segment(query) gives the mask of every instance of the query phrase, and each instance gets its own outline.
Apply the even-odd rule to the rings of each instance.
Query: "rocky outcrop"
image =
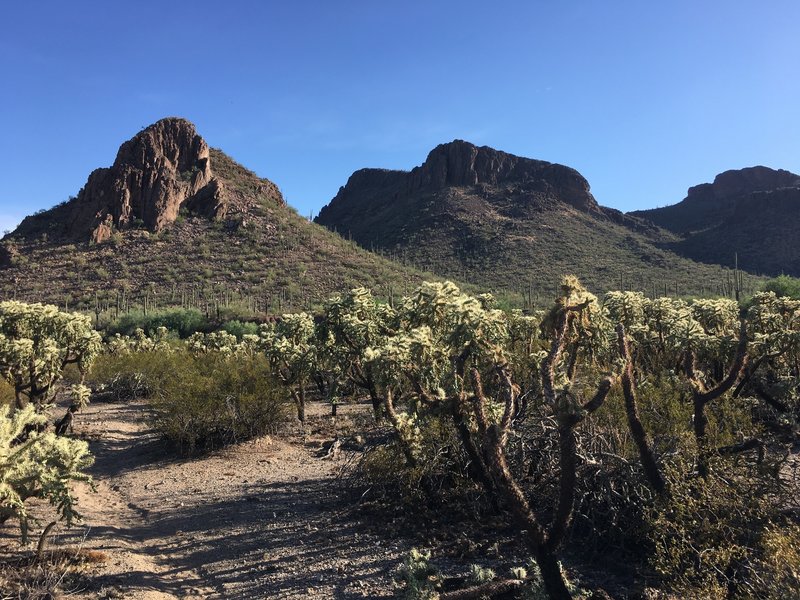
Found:
[[[110,237],[113,231],[142,226],[156,233],[175,220],[182,208],[212,218],[222,218],[226,210],[225,190],[213,173],[207,144],[197,133],[193,124],[182,118],[165,118],[148,127],[121,146],[112,167],[98,169],[91,173],[85,185],[76,198],[58,208],[57,222],[63,237],[101,242]],[[43,218],[30,218],[23,222],[16,233],[39,233],[42,229],[42,221],[54,216],[44,213]]]
[[[689,188],[686,198],[677,204],[661,208],[632,212],[631,215],[647,219],[660,226],[682,235],[703,231],[721,224],[735,213],[743,210],[740,204],[746,205],[744,210],[757,209],[753,204],[763,192],[769,193],[779,190],[800,188],[800,176],[785,170],[777,170],[762,166],[756,166],[737,170],[729,170],[717,175],[712,183],[704,183]]]
[[[474,186],[478,185],[499,186],[514,184],[530,187],[535,191],[546,191],[561,200],[581,210],[597,210],[597,204],[590,192],[588,182],[575,170],[565,166],[513,155],[484,146],[479,147],[461,140],[456,140],[450,143],[440,145],[430,152],[425,162],[407,175],[407,192],[411,194],[423,191],[435,191],[448,186]]]
[[[686,200],[691,201],[702,201],[712,199],[720,200],[754,192],[769,191],[787,187],[800,187],[800,176],[785,170],[776,170],[762,166],[756,166],[737,170],[729,170],[717,175],[711,184],[706,183],[689,188]]]
[[[429,153],[424,163],[409,172],[380,169],[363,169],[355,172],[330,203],[319,212],[316,222],[346,234],[350,232],[361,244],[374,245],[380,237],[370,220],[386,222],[410,219],[422,199],[437,205],[456,188],[464,198],[461,207],[468,211],[475,198],[505,205],[511,200],[514,206],[503,206],[502,210],[520,214],[534,211],[544,206],[566,204],[601,217],[607,216],[591,194],[588,182],[575,170],[565,166],[513,155],[487,147],[478,147],[461,139],[437,146]]]
[[[669,243],[666,247],[682,255],[701,262],[731,265],[738,259],[738,264],[751,271],[770,275],[787,274],[800,277],[800,176],[788,171],[758,166],[737,170],[730,170],[717,175],[712,183],[705,183],[689,188],[686,198],[675,205],[633,213],[679,235],[681,239]]]

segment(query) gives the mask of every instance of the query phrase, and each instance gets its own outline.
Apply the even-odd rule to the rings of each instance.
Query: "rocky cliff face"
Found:
[[[800,176],[787,171],[759,166],[737,170],[730,170],[717,175],[712,183],[705,183],[690,188],[685,199],[675,205],[634,213],[680,235],[681,239],[668,245],[671,250],[698,261],[728,265],[732,265],[737,256],[739,265],[754,272],[775,275],[782,273],[800,277]]]
[[[424,163],[408,172],[379,169],[362,169],[354,173],[329,204],[322,209],[315,221],[352,238],[366,247],[390,248],[397,244],[404,244],[411,232],[420,227],[421,220],[436,215],[441,219],[447,219],[455,213],[473,213],[477,219],[488,210],[516,220],[539,219],[542,212],[563,209],[567,206],[604,221],[610,221],[639,232],[651,233],[656,229],[651,223],[599,205],[591,193],[589,183],[578,171],[566,166],[513,155],[484,146],[478,147],[461,139],[437,146],[429,153]]]
[[[713,183],[702,184],[689,188],[686,200],[690,201],[700,201],[713,198],[721,200],[755,192],[770,191],[787,187],[800,187],[800,176],[785,170],[776,170],[762,166],[756,166],[737,170],[728,170],[716,176]]]
[[[442,199],[452,197],[455,189],[462,199],[455,210],[469,210],[479,201],[507,205],[506,200],[513,199],[513,207],[503,206],[502,211],[526,212],[540,210],[542,206],[563,203],[579,210],[600,215],[604,214],[589,190],[589,184],[577,171],[562,165],[516,156],[487,147],[479,147],[461,140],[437,146],[429,153],[424,163],[409,172],[378,169],[363,169],[355,172],[330,203],[322,209],[316,221],[327,227],[353,236],[358,242],[368,246],[379,243],[384,237],[372,221],[397,223],[410,220],[423,205],[438,211],[442,208]],[[395,244],[394,235],[384,241]],[[413,229],[414,223],[407,223]]]
[[[769,193],[779,190],[800,188],[800,176],[785,170],[777,170],[762,166],[726,171],[716,176],[713,183],[705,183],[690,187],[684,200],[674,205],[656,209],[637,211],[631,214],[650,220],[660,226],[682,235],[705,230],[719,225],[736,212],[748,211],[756,207],[752,205],[763,192]]]
[[[440,145],[430,152],[425,162],[411,171],[408,177],[408,192],[433,191],[449,186],[474,186],[478,185],[499,186],[514,184],[531,187],[534,191],[547,192],[580,210],[597,210],[598,205],[589,190],[589,184],[577,171],[565,166],[513,155],[484,146],[480,148],[460,139],[450,143]]]
[[[54,232],[70,239],[84,239],[101,242],[110,237],[113,231],[142,226],[156,233],[175,220],[182,208],[212,218],[223,218],[227,207],[225,189],[213,173],[207,144],[197,133],[193,124],[181,118],[165,118],[148,127],[122,145],[112,166],[98,169],[91,173],[86,184],[75,199],[42,215],[27,218],[17,230],[20,235],[42,231],[42,222],[54,217],[60,227]]]

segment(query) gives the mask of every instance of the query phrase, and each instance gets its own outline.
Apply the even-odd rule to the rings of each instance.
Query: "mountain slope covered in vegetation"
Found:
[[[113,166],[94,171],[76,198],[28,218],[0,244],[0,297],[51,302],[67,307],[118,306],[160,307],[179,304],[205,309],[238,303],[261,312],[307,307],[335,292],[366,284],[385,296],[408,289],[427,276],[364,250],[304,218],[286,204],[277,186],[238,164],[219,150],[208,148],[191,123],[172,117],[150,126],[122,145]]]
[[[719,293],[726,287],[729,275],[725,268],[694,263],[667,249],[680,238],[646,220],[600,206],[590,192],[589,184],[574,168],[525,158],[458,140],[433,149],[423,164],[408,172],[368,168],[355,172],[328,206],[324,207],[315,221],[363,245],[446,277],[524,293],[528,290],[552,292],[563,273],[575,273],[593,289],[636,289],[649,292],[686,294]],[[733,255],[721,264],[733,266]]]
[[[630,215],[647,219],[679,236],[678,240],[667,243],[664,247],[691,259],[708,263],[727,263],[734,254],[739,255],[739,264],[751,271],[772,275],[787,274],[796,276],[800,274],[800,176],[787,171],[758,166],[739,170],[730,170],[716,176],[713,183],[705,183],[690,188],[685,199],[675,205],[630,213]]]

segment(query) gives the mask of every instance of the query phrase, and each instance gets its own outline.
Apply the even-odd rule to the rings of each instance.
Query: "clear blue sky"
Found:
[[[760,164],[800,172],[800,3],[795,0],[668,2],[577,0],[555,1],[379,1],[121,2],[71,0],[3,3],[0,43],[0,230],[13,226],[21,217],[77,194],[92,169],[112,163],[119,144],[160,117],[176,115],[191,119],[208,142],[279,185],[288,201],[305,215],[328,202],[353,171],[366,166],[409,169],[421,163],[434,145],[459,138],[521,155],[566,164],[582,172],[600,203],[627,211],[681,201],[688,186],[707,181],[723,170]]]

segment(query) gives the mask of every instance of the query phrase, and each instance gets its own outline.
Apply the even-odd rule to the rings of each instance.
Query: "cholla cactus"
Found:
[[[405,558],[400,571],[402,577],[406,585],[405,596],[406,600],[437,600],[440,596],[437,590],[441,587],[442,579],[438,569],[430,561],[430,552],[426,552],[413,548]]]
[[[70,393],[72,404],[73,404],[80,408],[84,408],[88,405],[91,394],[91,389],[85,385],[81,384],[75,384],[70,387]]]
[[[61,378],[63,369],[69,364],[76,364],[82,374],[86,373],[101,349],[101,337],[92,327],[90,317],[74,313],[64,313],[54,306],[9,301],[0,303],[0,373],[15,389],[17,407],[21,408],[31,402],[41,406],[51,399],[54,387]]]
[[[734,337],[738,335],[739,319],[739,306],[735,300],[724,298],[716,299],[696,299],[692,301],[691,306],[692,315],[709,335]]]
[[[473,354],[481,354],[496,362],[504,362],[504,348],[508,340],[507,317],[502,311],[490,308],[492,304],[487,297],[479,298],[464,294],[452,281],[443,283],[424,283],[403,302],[399,310],[399,317],[405,329],[410,330],[422,326],[429,327],[434,337],[455,354],[466,352]]]
[[[235,354],[240,351],[240,344],[236,336],[224,331],[216,331],[206,334],[198,332],[189,337],[186,343],[189,351],[195,354],[205,354],[213,352],[220,353],[227,356]]]
[[[31,498],[40,498],[48,501],[68,524],[79,517],[71,489],[73,481],[90,481],[90,477],[83,472],[93,461],[86,442],[57,436],[52,433],[40,433],[34,430],[46,422],[46,417],[35,409],[32,404],[18,410],[10,406],[0,407],[0,523],[14,517],[19,520],[24,540],[27,534],[29,517],[24,503]]]
[[[751,335],[751,341],[758,355],[775,357],[782,356],[800,349],[800,301],[785,297],[777,297],[774,292],[760,292],[754,295],[751,307],[748,312],[748,324]]]
[[[104,347],[105,353],[113,355],[126,355],[130,354],[132,350],[131,345],[131,341],[129,337],[117,333],[107,340]]]
[[[280,321],[262,328],[260,346],[270,362],[273,372],[278,379],[289,388],[296,405],[298,419],[305,423],[305,387],[309,380],[316,363],[317,351],[313,318],[306,313],[283,314]]]
[[[149,352],[164,351],[169,352],[172,348],[169,342],[169,330],[163,326],[159,326],[150,336],[141,328],[136,329],[131,337],[114,338],[113,343],[115,350],[118,345],[130,352]]]
[[[397,328],[397,312],[389,305],[379,303],[368,289],[357,287],[344,296],[333,296],[324,306],[322,319],[316,329],[316,343],[320,360],[318,364],[320,371],[328,375],[334,383],[339,379],[348,381],[354,386],[367,392],[371,399],[376,420],[381,418],[383,395],[371,364],[363,360],[367,349],[381,343],[383,339],[394,334]]]

